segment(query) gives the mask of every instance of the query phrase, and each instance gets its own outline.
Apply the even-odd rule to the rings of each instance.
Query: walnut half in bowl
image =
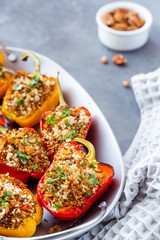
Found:
[[[143,46],[147,42],[149,35],[149,31],[152,24],[152,16],[148,9],[141,5],[136,3],[130,2],[120,2],[116,2],[110,3],[100,8],[97,12],[96,16],[96,20],[98,27],[98,37],[101,43],[110,48],[114,50],[123,51],[128,51],[137,49]]]

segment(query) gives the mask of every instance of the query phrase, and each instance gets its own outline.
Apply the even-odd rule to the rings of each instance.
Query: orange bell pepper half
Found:
[[[96,161],[95,156],[95,150],[92,144],[86,140],[80,138],[76,138],[72,140],[75,142],[64,142],[59,148],[57,152],[54,157],[54,160],[44,175],[39,182],[37,188],[37,198],[43,207],[47,209],[50,213],[59,219],[64,220],[72,220],[80,216],[88,210],[91,206],[108,188],[111,184],[113,179],[114,174],[114,170],[110,165]],[[82,153],[82,148],[76,142],[83,144],[88,150],[87,156],[83,151]]]
[[[49,110],[53,107],[56,107],[59,101],[59,97],[57,79],[52,77],[48,77],[44,75],[40,74],[40,63],[38,59],[34,54],[30,53],[24,53],[21,58],[25,60],[30,56],[34,58],[36,65],[35,70],[33,74],[29,74],[23,71],[17,71],[15,75],[11,79],[5,96],[3,102],[2,106],[2,110],[6,117],[9,121],[18,123],[22,128],[27,126],[31,127],[39,123],[41,116],[43,112]]]
[[[36,230],[36,226],[41,223],[43,212],[43,210],[36,198],[29,189],[26,188],[24,184],[20,181],[8,175],[0,174],[0,185],[1,189],[0,198],[0,235],[10,237],[30,237],[34,234]]]

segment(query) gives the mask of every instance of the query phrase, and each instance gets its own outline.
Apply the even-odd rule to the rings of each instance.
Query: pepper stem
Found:
[[[58,71],[57,76],[58,87],[59,95],[59,104],[60,106],[64,106],[67,105],[67,104],[64,99],[61,87],[59,80],[59,73]]]
[[[13,70],[0,66],[0,76],[2,77],[5,72],[6,72],[10,73],[14,75],[15,73]]]
[[[36,64],[34,73],[32,74],[35,75],[39,75],[40,73],[40,61],[39,60],[33,53],[29,52],[26,52],[22,54],[21,59],[24,61],[26,61],[29,56],[33,58],[34,59]]]
[[[0,132],[2,133],[6,133],[8,129],[7,129],[0,125]]]
[[[95,149],[92,143],[84,139],[80,138],[74,138],[73,141],[83,144],[88,150],[88,152],[86,156],[92,163],[95,162],[93,163],[97,163],[95,156]]]

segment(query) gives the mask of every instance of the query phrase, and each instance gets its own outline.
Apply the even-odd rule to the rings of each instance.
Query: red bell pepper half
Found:
[[[60,102],[58,107],[57,107],[52,111],[47,111],[43,113],[41,118],[40,125],[40,130],[47,148],[50,154],[50,158],[53,160],[54,155],[58,149],[61,144],[65,141],[70,141],[74,138],[76,137],[83,138],[85,139],[86,137],[91,124],[92,118],[90,113],[89,110],[84,107],[79,107],[77,108],[68,106],[63,97],[62,90],[58,79],[58,86]]]
[[[37,198],[41,205],[49,211],[53,215],[59,219],[64,220],[72,220],[78,217],[87,211],[90,207],[107,189],[111,185],[114,173],[113,169],[110,165],[103,163],[97,162],[95,158],[95,150],[92,144],[86,140],[80,138],[76,138],[70,142],[64,142],[59,148],[57,152],[54,157],[54,160],[44,175],[39,182],[37,188]],[[83,144],[83,145],[89,149],[87,154],[82,151],[82,149],[76,142]]]
[[[14,130],[8,130],[1,126],[0,127],[0,133],[1,131],[0,138],[0,173],[9,173],[11,177],[14,177],[20,180],[24,183],[26,183],[30,177],[37,179],[40,179],[48,168],[50,164],[50,161],[48,157],[48,153],[38,132],[34,129],[29,127],[25,128],[21,128],[17,130],[13,129]]]

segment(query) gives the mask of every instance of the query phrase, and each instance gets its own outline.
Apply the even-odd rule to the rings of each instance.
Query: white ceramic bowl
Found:
[[[150,12],[144,7],[143,6],[136,3],[130,2],[114,2],[108,4],[104,6],[99,9],[96,15],[96,19],[98,26],[98,35],[100,42],[109,48],[115,50],[128,51],[137,49],[141,47],[147,42],[149,35],[149,31],[152,24],[152,16]],[[145,20],[145,25],[140,28],[136,30],[128,31],[118,31],[106,26],[102,21],[101,19],[102,15],[106,13],[107,12],[113,11],[118,8],[124,8],[129,9],[135,12],[138,12],[140,17]]]

